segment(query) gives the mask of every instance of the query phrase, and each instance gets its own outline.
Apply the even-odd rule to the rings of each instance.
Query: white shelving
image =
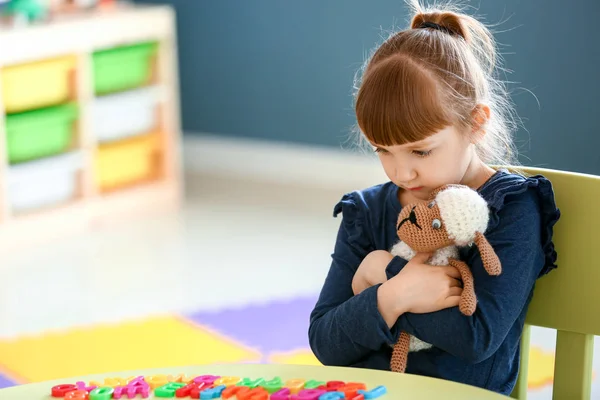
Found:
[[[0,94],[0,253],[26,250],[40,242],[87,230],[94,226],[179,206],[182,191],[180,149],[180,134],[175,19],[173,10],[167,6],[137,6],[126,4],[110,10],[99,10],[70,15],[50,22],[18,29],[0,29],[0,69],[64,57],[73,57],[72,94],[68,102],[76,105],[77,115],[70,147],[63,152],[25,161],[9,163],[6,128],[7,113]],[[156,43],[157,49],[152,61],[150,79],[142,85],[107,94],[96,95],[95,90],[93,53],[99,51],[149,43]],[[111,187],[107,184],[119,177],[119,171],[97,170],[106,160],[121,159],[130,151],[132,160],[138,159],[144,150],[141,146],[152,147],[151,159],[133,168],[139,169],[151,163],[153,169],[146,179]],[[71,192],[73,196],[66,201],[44,205],[44,195],[58,199]]]

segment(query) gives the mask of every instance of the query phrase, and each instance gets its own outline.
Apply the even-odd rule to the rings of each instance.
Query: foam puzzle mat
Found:
[[[20,337],[10,340],[0,340],[0,388],[22,383],[37,382],[65,377],[124,370],[215,363],[236,363],[251,362],[293,364],[319,364],[308,344],[308,319],[316,298],[299,298],[283,302],[274,302],[218,312],[201,312],[184,315],[157,316],[122,323],[106,324]],[[531,351],[529,381],[529,389],[543,388],[552,384],[554,357],[552,352],[532,345]]]

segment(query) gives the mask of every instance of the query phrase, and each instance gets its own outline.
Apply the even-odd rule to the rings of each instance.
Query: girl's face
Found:
[[[477,158],[474,146],[471,142],[469,132],[450,126],[436,133],[421,141],[402,145],[386,146],[373,145],[379,157],[387,176],[394,184],[410,193],[416,199],[426,201],[430,193],[435,189],[446,184],[466,184],[467,175],[469,168]]]

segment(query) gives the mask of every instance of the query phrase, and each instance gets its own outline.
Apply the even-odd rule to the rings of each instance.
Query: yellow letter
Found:
[[[218,378],[214,383],[215,386],[224,385],[227,387],[232,386],[236,384],[242,380],[238,377],[230,376],[226,376],[224,377]]]
[[[286,381],[285,386],[285,387],[289,388],[291,393],[296,395],[299,391],[303,389],[305,384],[305,380],[303,379],[293,379]]]

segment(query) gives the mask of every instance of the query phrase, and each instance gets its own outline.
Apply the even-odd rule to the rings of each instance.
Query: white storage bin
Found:
[[[157,106],[159,102],[160,91],[155,87],[149,87],[98,97],[93,101],[91,116],[91,127],[97,141],[102,142],[107,142],[147,133],[156,129],[158,124],[157,115]]]
[[[8,175],[8,187],[10,203],[13,212],[23,212],[59,204],[74,198],[77,188],[77,173],[82,169],[82,157],[79,151],[41,160],[17,165],[9,168]]]

